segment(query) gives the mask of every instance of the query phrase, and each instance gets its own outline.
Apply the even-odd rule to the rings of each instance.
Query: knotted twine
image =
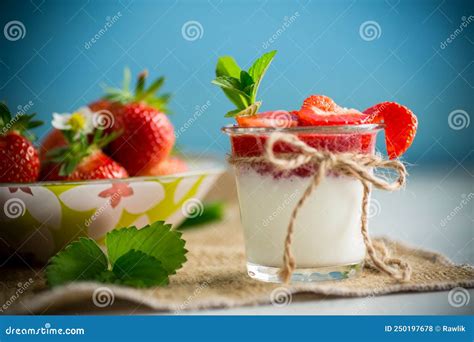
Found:
[[[377,155],[349,153],[335,153],[324,150],[320,151],[308,145],[293,134],[274,132],[268,136],[263,156],[247,157],[229,156],[229,162],[234,165],[243,164],[250,164],[266,162],[281,170],[293,170],[304,165],[313,164],[316,170],[312,181],[305,190],[302,196],[297,203],[291,215],[284,244],[283,266],[279,273],[280,278],[284,283],[289,283],[296,264],[295,258],[291,250],[295,223],[299,211],[310,195],[317,187],[329,171],[358,179],[363,187],[363,196],[361,208],[361,232],[369,257],[376,268],[397,280],[405,282],[410,280],[412,270],[408,263],[398,258],[391,258],[383,243],[374,244],[369,236],[367,218],[371,185],[378,189],[390,191],[398,190],[405,184],[407,172],[404,164],[396,160],[386,160]],[[393,182],[391,182],[373,174],[372,168],[392,169],[399,175]],[[274,145],[278,142],[283,142],[301,152],[295,153],[274,153]]]

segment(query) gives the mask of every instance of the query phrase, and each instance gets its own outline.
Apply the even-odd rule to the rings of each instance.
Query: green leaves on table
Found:
[[[217,202],[204,203],[202,214],[198,216],[194,217],[190,217],[185,220],[177,229],[183,229],[196,226],[207,224],[213,222],[220,221],[224,216],[224,203],[219,201],[215,201]]]
[[[223,92],[237,108],[227,113],[225,117],[230,117],[246,115],[254,115],[259,109],[261,102],[256,100],[258,88],[265,73],[274,58],[276,51],[271,51],[263,55],[254,62],[248,71],[241,70],[236,61],[230,56],[224,56],[219,58],[216,67],[216,78],[211,82],[222,88]]]
[[[132,227],[113,230],[106,235],[107,257],[94,240],[83,237],[69,245],[63,250],[51,258],[46,269],[46,278],[50,286],[56,286],[75,281],[98,281],[108,283],[121,284],[136,287],[164,286],[168,284],[170,275],[175,274],[177,269],[181,268],[186,260],[185,241],[181,238],[182,232],[172,230],[172,226],[160,221],[139,229]]]

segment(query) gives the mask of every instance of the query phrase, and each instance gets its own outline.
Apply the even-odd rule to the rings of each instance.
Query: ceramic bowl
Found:
[[[162,220],[177,226],[186,218],[199,215],[203,211],[202,199],[224,170],[222,164],[212,160],[189,161],[190,171],[174,175],[155,177],[138,177],[116,180],[69,182],[41,182],[25,184],[0,184],[0,264],[4,264],[10,259],[18,258],[35,262],[43,263],[71,241],[81,236],[86,236],[94,239],[100,244],[104,243],[105,234],[113,229],[135,225],[140,227],[156,221]]]

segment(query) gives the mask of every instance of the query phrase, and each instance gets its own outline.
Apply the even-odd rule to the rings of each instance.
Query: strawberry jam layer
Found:
[[[297,133],[298,138],[310,146],[318,150],[336,153],[342,153],[347,152],[361,154],[373,154],[375,149],[375,144],[377,131],[371,131],[362,133],[327,134],[311,133]],[[248,157],[263,156],[268,135],[260,134],[239,134],[237,135],[231,135],[232,152],[234,156],[241,157]],[[251,167],[260,174],[272,175],[276,178],[295,176],[304,177],[308,177],[315,174],[315,166],[311,164],[304,165],[296,169],[289,171],[280,171],[268,163],[255,163]],[[298,149],[291,146],[284,142],[277,142],[273,149],[275,153],[299,153]]]

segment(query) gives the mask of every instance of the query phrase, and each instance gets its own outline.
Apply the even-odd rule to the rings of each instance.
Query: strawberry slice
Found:
[[[368,116],[364,123],[378,123],[383,122],[385,126],[386,149],[390,159],[394,159],[402,155],[411,145],[416,134],[418,124],[418,120],[411,110],[404,106],[394,102],[383,102],[369,108],[364,111]]]
[[[261,113],[255,115],[249,116],[237,116],[236,118],[237,122],[240,127],[262,127],[283,128],[287,128],[297,126],[298,122],[296,114],[298,112],[294,111],[290,112],[282,110],[278,110],[276,111],[272,111]]]
[[[341,108],[331,99],[327,96],[321,95],[312,95],[305,99],[301,108],[302,109],[306,109],[310,110],[315,113],[320,113],[335,112]]]
[[[366,115],[354,109],[349,109],[341,107],[334,102],[331,98],[323,95],[313,95],[304,100],[303,104],[298,114],[298,121],[301,126],[341,125],[360,124],[365,120]]]

